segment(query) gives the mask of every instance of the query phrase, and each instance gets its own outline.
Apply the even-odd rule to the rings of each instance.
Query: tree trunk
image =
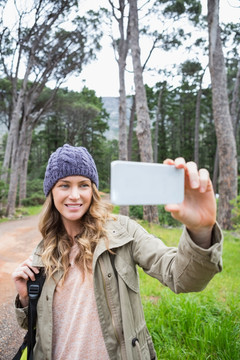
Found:
[[[134,121],[136,109],[135,95],[133,95],[132,100],[132,104],[131,108],[129,124],[128,141],[128,160],[131,161],[132,159],[132,145],[133,139]]]
[[[35,116],[30,118],[30,114],[33,108],[33,103],[30,103],[26,97],[24,105],[24,111],[25,115],[22,119],[20,129],[20,119],[18,119],[18,131],[15,132],[13,140],[12,156],[11,161],[10,181],[9,185],[8,200],[8,204],[6,210],[6,216],[13,216],[15,212],[17,193],[18,188],[19,176],[21,176],[21,195],[19,199],[20,204],[23,198],[26,197],[26,187],[27,173],[28,159],[30,151],[32,136],[32,131],[44,108],[39,111],[35,113]],[[11,124],[15,122],[15,118],[12,118]]]
[[[10,217],[14,215],[15,211],[16,200],[17,194],[18,179],[19,173],[18,152],[18,137],[15,137],[14,141],[13,142],[12,154],[11,165],[10,179],[8,195],[8,202],[6,210],[6,215]]]
[[[200,115],[200,108],[202,92],[202,83],[203,75],[202,75],[200,80],[199,89],[197,95],[196,107],[195,124],[195,133],[194,152],[194,160],[197,165],[199,165],[199,133]]]
[[[129,0],[130,10],[130,43],[133,67],[134,75],[135,92],[136,102],[137,126],[137,134],[139,145],[140,153],[140,157],[142,162],[153,162],[153,155],[151,139],[150,119],[149,114],[147,102],[146,93],[143,81],[141,61],[140,58],[139,33],[138,21],[138,17],[137,0]],[[158,223],[158,211],[157,206],[144,206],[144,219],[150,222]]]
[[[10,166],[12,154],[13,152],[13,148],[17,148],[15,143],[18,136],[21,110],[22,110],[23,100],[23,92],[24,91],[20,90],[17,100],[17,101],[14,107],[10,122],[10,127],[5,151],[3,165],[3,169],[1,177],[2,180],[7,183],[8,178],[8,174]]]
[[[158,161],[158,150],[159,132],[159,125],[161,118],[161,105],[163,90],[163,88],[159,90],[158,103],[157,107],[156,120],[155,128],[154,135],[155,133],[154,140],[154,162],[157,163]]]
[[[118,48],[118,57],[119,79],[119,159],[124,161],[128,160],[127,135],[127,123],[126,116],[127,110],[126,101],[125,76],[126,60],[129,48],[129,31],[127,26],[126,36],[125,37],[124,20],[125,14],[126,0],[119,0],[119,5],[118,9],[120,12],[120,17],[115,16],[115,9],[113,4],[110,0],[111,7],[112,5],[113,14],[118,22],[120,36]],[[129,206],[120,206],[120,214],[128,216],[129,212]]]
[[[32,136],[32,131],[34,130],[29,127],[27,130],[23,140],[24,140],[24,142],[19,144],[20,154],[20,164],[19,185],[19,206],[22,206],[22,200],[26,198],[27,192],[27,180],[28,162],[31,148]]]
[[[125,60],[121,59],[120,60],[121,56],[119,56],[119,75],[120,87],[119,91],[120,95],[119,100],[119,159],[127,161],[128,159],[127,134],[126,113],[126,101],[125,84],[125,80],[124,76],[125,72]],[[128,216],[129,214],[129,206],[120,206],[120,214],[123,215]]]
[[[237,160],[236,145],[230,113],[227,91],[227,83],[225,67],[220,34],[219,19],[219,0],[208,0],[208,16],[209,38],[209,62],[211,78],[212,88],[213,113],[217,138],[219,159],[219,193],[220,197],[219,199],[218,220],[221,226],[225,229],[231,229],[231,217],[232,206],[229,202],[237,197]]]
[[[218,145],[216,148],[214,163],[213,178],[213,180],[212,178],[214,192],[216,195],[217,191],[217,187],[218,183],[217,185],[219,170],[219,162],[218,149]]]
[[[238,64],[238,69],[234,86],[233,93],[232,97],[231,108],[230,107],[232,121],[234,132],[235,135],[237,132],[238,115],[239,101],[239,95],[240,77],[240,60]]]

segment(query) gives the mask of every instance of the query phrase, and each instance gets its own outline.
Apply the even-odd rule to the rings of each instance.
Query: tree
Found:
[[[138,20],[138,15],[137,0],[129,0],[130,10],[129,17],[130,15],[130,44],[131,52],[134,74],[135,94],[136,102],[137,126],[137,134],[139,145],[140,153],[140,157],[142,162],[153,162],[153,153],[151,139],[151,135],[150,120],[147,102],[146,93],[143,81],[141,61],[140,58],[139,33]],[[144,206],[144,219],[150,222],[158,223],[158,211],[156,206]]]
[[[64,16],[75,8],[77,0],[65,1],[40,1],[28,4],[29,8],[22,10],[20,2],[14,2],[18,8],[18,23],[15,29],[11,30],[2,25],[2,33],[0,39],[0,54],[2,69],[12,84],[12,111],[10,119],[10,126],[3,166],[5,170],[3,177],[6,181],[9,165],[11,169],[7,212],[8,216],[14,213],[19,175],[22,164],[27,164],[31,142],[32,131],[38,122],[40,117],[50,104],[60,85],[70,73],[81,71],[83,65],[95,57],[94,51],[99,50],[99,39],[102,33],[98,27],[100,20],[97,14],[91,11],[84,17],[76,17],[72,23],[72,28],[70,32],[64,28]],[[49,98],[38,111],[34,112],[35,105],[46,84],[51,79],[54,83],[55,89]],[[24,68],[24,75],[19,89],[17,85],[20,73]],[[30,26],[26,25],[31,13],[33,20]]]
[[[231,213],[232,207],[230,203],[237,195],[237,160],[236,145],[231,118],[229,108],[227,89],[227,82],[224,58],[222,49],[220,28],[219,23],[219,0],[208,0],[208,18],[209,40],[209,63],[212,87],[212,94],[213,112],[218,145],[219,163],[219,192],[220,196],[219,203],[218,220],[221,226],[225,229],[231,229]]]
[[[127,0],[118,0],[118,6],[116,7],[113,2],[114,1],[108,0],[112,8],[113,17],[114,17],[118,24],[119,31],[120,37],[117,41],[113,41],[114,46],[117,50],[117,58],[119,73],[119,146],[119,160],[128,160],[127,132],[127,109],[126,100],[125,77],[126,59],[128,54],[129,48],[129,18],[127,15],[127,24],[126,35],[125,32],[125,26],[124,24],[126,16],[125,12],[126,12]],[[120,206],[120,213],[123,215],[128,215],[129,211],[129,206]],[[119,18],[116,13],[117,9],[119,13]]]
[[[196,99],[195,114],[194,147],[194,160],[199,167],[199,130],[201,114],[200,108],[202,95],[202,83],[204,74],[206,69],[202,69],[202,68],[201,64],[197,61],[193,61],[187,60],[181,66],[182,74],[187,78],[192,81],[192,84],[197,87],[195,91],[194,87],[192,92],[196,91]],[[198,85],[198,90],[197,88]]]

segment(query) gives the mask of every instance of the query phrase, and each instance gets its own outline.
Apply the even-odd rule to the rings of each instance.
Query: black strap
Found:
[[[45,279],[45,274],[43,269],[41,269],[39,273],[35,275],[35,281],[33,281],[29,279],[27,283],[28,294],[29,298],[28,313],[28,331],[27,342],[28,350],[27,359],[29,360],[33,360],[33,350],[35,343],[36,339],[35,341],[36,329],[35,331],[37,316],[37,303],[40,296]]]
[[[22,344],[18,350],[18,351],[12,359],[13,360],[17,360],[21,359],[22,353],[25,348],[27,344],[27,338],[28,334],[27,332],[24,338],[24,340]]]

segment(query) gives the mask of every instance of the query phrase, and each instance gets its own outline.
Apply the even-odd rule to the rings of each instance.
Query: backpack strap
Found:
[[[30,279],[28,280],[27,285],[29,299],[28,312],[28,328],[27,345],[28,349],[27,356],[27,360],[33,360],[33,350],[35,343],[36,328],[37,312],[37,303],[40,296],[45,279],[45,274],[44,269],[40,269],[39,273],[35,275],[35,282]]]

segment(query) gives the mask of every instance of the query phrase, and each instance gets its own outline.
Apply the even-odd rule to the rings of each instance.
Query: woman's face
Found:
[[[76,222],[86,213],[90,206],[93,194],[92,189],[91,180],[83,176],[69,176],[59,180],[55,185],[52,190],[53,200],[56,208],[61,215],[63,223],[65,227],[69,225],[74,222]]]

